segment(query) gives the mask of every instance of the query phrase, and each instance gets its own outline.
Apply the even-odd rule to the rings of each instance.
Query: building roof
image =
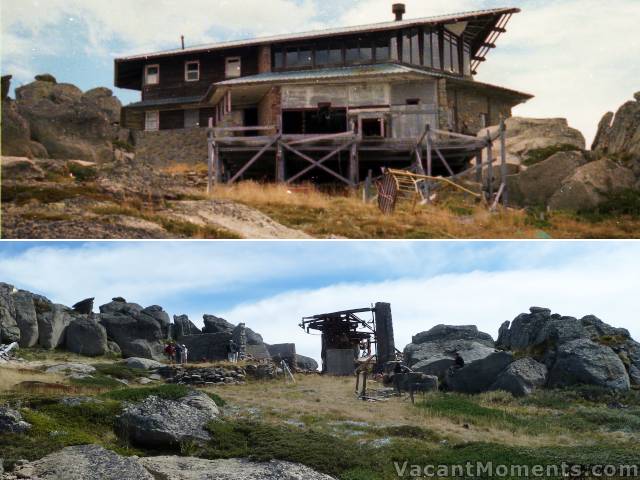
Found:
[[[188,97],[183,97],[169,98],[157,99],[145,100],[131,103],[125,106],[128,108],[157,107],[162,106],[190,104],[195,104],[199,103],[203,100],[203,96],[190,96]]]
[[[503,93],[527,99],[534,98],[530,94],[470,79],[435,71],[429,71],[398,64],[390,63],[386,64],[368,65],[321,69],[313,70],[270,72],[223,81],[215,84],[216,87],[228,87],[257,85],[279,83],[292,83],[314,81],[361,79],[372,77],[400,76],[424,78],[426,77],[445,78],[452,80],[457,83],[475,87],[501,90]]]
[[[396,21],[392,21],[356,26],[334,28],[300,33],[279,35],[250,39],[214,43],[190,47],[183,49],[175,49],[148,53],[118,58],[116,61],[138,60],[166,56],[226,49],[231,48],[253,46],[283,42],[288,41],[303,40],[341,35],[380,31],[432,24],[442,24],[478,20],[521,12],[519,8],[496,8],[482,10]]]

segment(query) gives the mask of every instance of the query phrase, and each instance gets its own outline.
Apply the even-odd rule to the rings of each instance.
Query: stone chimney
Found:
[[[402,21],[403,17],[406,12],[406,8],[405,4],[401,3],[396,3],[398,4],[393,4],[392,10],[395,15],[395,20],[398,21]]]

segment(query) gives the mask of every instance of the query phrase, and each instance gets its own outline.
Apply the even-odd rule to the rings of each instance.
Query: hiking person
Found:
[[[182,364],[185,365],[187,364],[188,358],[188,350],[185,344],[183,344],[181,345],[182,355]]]
[[[170,363],[172,365],[174,364],[176,352],[175,345],[173,342],[169,342],[166,346],[164,351],[167,356]]]
[[[176,344],[175,349],[175,354],[176,364],[181,365],[182,363],[182,347],[180,344]]]
[[[393,376],[393,380],[394,386],[400,396],[401,393],[403,376],[404,373],[412,372],[408,367],[404,366],[401,362],[397,361],[393,370],[394,375]]]

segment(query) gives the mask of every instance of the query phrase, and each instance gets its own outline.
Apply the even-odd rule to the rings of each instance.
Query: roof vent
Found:
[[[398,4],[393,4],[392,10],[395,15],[395,20],[397,21],[401,21],[403,20],[403,16],[406,12],[406,8],[405,4],[401,3],[396,3]]]

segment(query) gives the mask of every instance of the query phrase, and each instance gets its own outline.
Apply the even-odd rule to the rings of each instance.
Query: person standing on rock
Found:
[[[188,350],[185,344],[182,344],[181,347],[182,356],[181,361],[182,359],[182,365],[186,365],[187,364],[188,356]]]
[[[173,365],[176,351],[173,342],[168,342],[165,347],[164,352],[167,357],[170,364]]]
[[[237,354],[238,350],[237,346],[233,340],[232,338],[227,346],[228,360],[228,361],[232,363],[237,363]]]
[[[175,347],[175,358],[176,364],[181,365],[182,363],[182,347],[180,344],[176,344]]]

